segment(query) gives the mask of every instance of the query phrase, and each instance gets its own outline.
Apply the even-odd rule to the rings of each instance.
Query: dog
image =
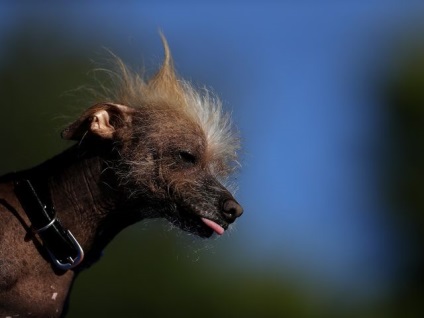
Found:
[[[176,75],[167,41],[161,33],[165,58],[159,70],[149,79],[130,70],[120,59],[116,58],[117,70],[108,73],[113,81],[113,88],[100,88],[96,103],[62,131],[62,138],[75,141],[71,147],[53,158],[33,168],[0,177],[0,317],[63,317],[72,284],[79,272],[96,262],[107,244],[122,230],[133,223],[150,218],[165,218],[182,229],[205,238],[215,234],[222,235],[235,220],[242,215],[243,209],[224,184],[238,166],[237,156],[240,146],[238,134],[234,129],[228,114],[224,112],[220,100],[206,89],[199,89]]]

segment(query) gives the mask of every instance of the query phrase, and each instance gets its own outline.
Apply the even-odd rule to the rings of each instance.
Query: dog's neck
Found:
[[[129,225],[138,221],[143,217],[142,213],[133,214],[121,210],[125,209],[125,201],[118,191],[114,189],[113,178],[105,170],[105,161],[101,156],[82,152],[75,146],[25,173],[32,178],[38,179],[43,178],[48,187],[57,217],[65,228],[70,230],[82,247],[85,253],[85,258],[82,264],[76,268],[77,271],[90,265],[98,259],[106,245],[111,241],[116,234]]]
[[[0,179],[0,211],[4,218],[0,227],[3,241],[17,242],[13,254],[7,245],[0,245],[0,261],[8,268],[16,268],[16,272],[0,271],[0,316],[13,316],[33,312],[35,316],[57,316],[62,310],[76,273],[97,261],[103,249],[113,238],[118,233],[127,226],[144,218],[148,210],[142,202],[129,204],[113,177],[113,172],[105,171],[106,160],[112,159],[97,151],[83,152],[76,145],[61,154],[32,169],[3,176]],[[64,271],[57,269],[52,263],[44,247],[40,244],[39,237],[33,236],[29,228],[31,222],[27,216],[27,211],[23,210],[22,203],[14,193],[14,183],[20,180],[31,180],[36,185],[44,184],[48,189],[57,217],[65,228],[71,231],[86,253],[83,262],[72,270]],[[33,240],[26,240],[29,236]],[[35,309],[39,314],[34,313]]]

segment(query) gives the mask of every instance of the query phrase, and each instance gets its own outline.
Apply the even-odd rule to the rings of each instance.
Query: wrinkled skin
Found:
[[[123,158],[124,167],[117,167],[118,175],[124,176],[130,192],[134,189],[139,189],[127,195],[137,197],[141,191],[143,197],[149,196],[154,200],[160,200],[163,205],[168,203],[169,207],[164,216],[185,230],[208,237],[214,232],[200,221],[200,216],[212,220],[225,229],[241,214],[242,210],[228,190],[220,183],[212,171],[217,171],[215,162],[210,160],[211,155],[208,151],[206,141],[201,129],[184,117],[180,118],[175,114],[166,112],[159,114],[160,118],[147,118],[149,122],[172,123],[172,125],[159,124],[152,127],[145,124],[146,117],[141,110],[133,115],[132,123],[138,129],[133,129],[132,134],[133,143],[124,146],[120,153]],[[142,131],[138,127],[143,127]]]

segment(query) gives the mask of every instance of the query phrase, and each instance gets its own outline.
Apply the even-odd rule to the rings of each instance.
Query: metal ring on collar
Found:
[[[38,229],[34,229],[33,227],[32,231],[37,234],[46,230],[53,225],[53,224],[56,220],[56,217],[54,217],[48,224],[43,227],[42,227]]]

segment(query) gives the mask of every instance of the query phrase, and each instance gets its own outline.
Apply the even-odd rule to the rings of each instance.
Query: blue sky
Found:
[[[128,2],[124,4],[100,2],[87,5],[77,3],[61,6],[51,3],[40,5],[18,5],[13,2],[0,4],[0,41],[29,17],[35,17],[52,28],[66,29],[70,37],[87,42],[98,52],[107,47],[134,65],[145,65],[148,70],[154,70],[163,55],[157,29],[162,29],[168,38],[179,73],[184,77],[211,87],[223,98],[226,107],[233,112],[234,121],[241,131],[244,146],[242,158],[243,167],[238,177],[239,185],[238,198],[245,208],[245,214],[237,224],[237,228],[226,243],[231,243],[253,263],[269,261],[291,268],[304,270],[347,287],[372,290],[384,287],[393,269],[384,265],[397,255],[391,247],[396,238],[388,219],[382,216],[387,208],[380,198],[378,150],[384,139],[384,107],[370,91],[372,86],[390,65],[397,39],[418,28],[424,18],[424,5],[403,1],[338,2],[330,1],[315,3],[289,1],[227,4],[212,2],[205,4],[152,1],[145,3]]]

